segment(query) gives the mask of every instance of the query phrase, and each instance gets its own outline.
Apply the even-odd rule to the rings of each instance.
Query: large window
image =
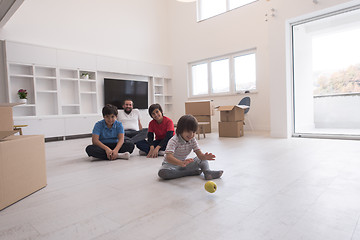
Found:
[[[201,63],[203,64],[194,65],[192,68],[192,79],[196,79],[196,81],[193,81],[192,83],[193,94],[196,95],[200,95],[207,94],[208,92],[208,75],[207,64],[205,63]]]
[[[212,92],[215,93],[224,93],[229,92],[230,88],[229,75],[229,59],[227,58],[211,62],[211,66]]]
[[[198,0],[198,21],[200,21],[220,14],[231,10],[245,5],[254,2],[258,0]]]
[[[240,56],[234,58],[235,83],[235,87],[236,91],[243,91],[256,89],[256,63],[255,54],[250,54],[246,55]]]
[[[234,94],[239,92],[252,91],[256,90],[256,54],[254,49],[245,52],[237,53],[219,57],[213,58],[192,63],[189,65],[191,74],[190,81],[190,97],[216,95],[223,95]]]
[[[360,60],[359,56],[360,48],[360,5],[351,8],[347,8],[296,22],[291,24],[292,41],[293,75],[293,136],[312,137],[360,138]]]

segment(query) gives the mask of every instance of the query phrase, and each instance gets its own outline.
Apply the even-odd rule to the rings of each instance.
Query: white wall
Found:
[[[169,64],[169,49],[168,4],[168,0],[86,0],[26,0],[4,27],[0,31],[0,39],[29,43],[62,49],[73,50],[101,55],[118,57],[152,63],[163,64]]]
[[[14,15],[0,32],[0,39],[24,42],[53,47],[92,53],[167,65],[173,65],[173,77],[175,121],[184,113],[184,103],[188,98],[187,63],[193,61],[256,47],[257,51],[258,83],[258,93],[250,95],[252,99],[252,106],[249,114],[256,130],[270,130],[273,137],[288,137],[290,127],[289,86],[286,71],[286,67],[289,62],[286,53],[286,20],[349,1],[345,0],[319,0],[319,4],[314,4],[312,0],[276,0],[264,1],[260,0],[254,3],[199,23],[196,22],[196,3],[181,3],[174,0],[79,0],[75,1],[67,0],[27,0]],[[233,96],[231,97],[213,97],[215,105],[236,104],[243,96]],[[275,9],[276,16],[265,23],[265,14],[270,12],[271,7]]]
[[[177,94],[174,100],[178,115],[174,118],[175,122],[184,112],[184,101],[188,100],[187,94],[189,84],[187,80],[188,76],[188,63],[194,61],[257,47],[257,64],[258,70],[257,75],[258,81],[257,83],[258,93],[249,95],[252,101],[249,113],[253,124],[257,130],[270,130],[269,102],[268,61],[268,49],[267,45],[268,27],[268,23],[264,21],[264,13],[266,4],[261,1],[249,5],[198,23],[196,21],[196,3],[179,3],[172,0],[173,22],[172,42],[173,68],[173,78]],[[241,99],[244,95],[235,95],[223,97],[211,97],[205,99],[212,99],[215,106],[222,105],[229,105],[238,104]],[[220,114],[216,111],[212,121],[213,128],[217,128]]]
[[[184,111],[184,101],[188,99],[187,94],[188,85],[187,78],[187,63],[198,60],[255,47],[257,48],[258,85],[258,93],[250,95],[252,99],[252,105],[249,114],[256,130],[270,130],[273,137],[289,137],[291,116],[289,91],[290,87],[286,73],[286,67],[288,63],[286,56],[286,20],[349,1],[343,0],[319,0],[319,4],[314,4],[312,0],[271,0],[269,1],[259,1],[232,11],[198,23],[196,21],[196,3],[183,4],[172,1],[171,7],[174,14],[172,25],[174,30],[172,34],[173,77],[177,91],[175,98],[176,106],[178,110],[178,118]],[[215,104],[233,104],[238,102],[242,96],[225,97],[213,97]],[[265,14],[271,13],[271,8],[275,8],[275,17],[271,17],[265,22]]]

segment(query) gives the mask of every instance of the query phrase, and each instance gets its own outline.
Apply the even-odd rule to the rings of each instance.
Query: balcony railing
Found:
[[[314,96],[314,116],[315,128],[337,128],[356,129],[360,129],[360,93],[351,93],[347,94],[335,94],[318,96]]]

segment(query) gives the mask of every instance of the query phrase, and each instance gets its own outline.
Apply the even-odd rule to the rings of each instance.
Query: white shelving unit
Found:
[[[35,95],[35,100],[36,114],[37,116],[52,115],[56,115],[59,113],[58,108],[58,86],[56,74],[56,68],[54,67],[34,66],[34,86],[36,94]]]
[[[70,69],[59,69],[60,93],[60,113],[64,115],[73,114],[80,114],[79,80],[79,77],[78,70]]]
[[[27,104],[21,105],[14,107],[13,112],[14,116],[36,116],[35,99],[35,94],[34,71],[34,65],[18,64],[14,64],[10,63],[8,66],[8,97],[9,102],[18,102],[19,97],[18,97],[17,93],[19,89],[26,89],[28,93],[28,97]]]
[[[154,99],[154,103],[157,103],[161,105],[162,106],[164,106],[164,79],[162,78],[154,77],[153,80],[154,80],[153,83]]]
[[[6,97],[1,96],[4,102],[19,102],[17,93],[19,89],[26,89],[28,93],[28,103],[13,107],[14,124],[21,125],[28,125],[24,130],[24,134],[43,134],[46,138],[55,137],[63,137],[91,133],[94,123],[102,119],[99,95],[99,91],[102,82],[97,80],[99,72],[115,73],[140,76],[145,76],[149,80],[149,103],[159,102],[168,116],[172,110],[171,73],[171,67],[165,65],[151,64],[124,59],[96,55],[23,43],[0,40],[0,63],[6,72],[6,76],[0,75],[0,85],[6,88],[4,92]],[[90,74],[88,78],[81,77],[85,72]],[[158,77],[150,77],[154,74]]]
[[[86,114],[97,114],[97,92],[96,77],[97,75],[95,71],[87,71],[79,69],[66,69],[46,66],[14,63],[8,63],[8,90],[9,102],[18,102],[17,90],[22,89],[26,89],[28,93],[28,100],[27,104],[14,107],[14,117],[40,116],[48,116]],[[84,73],[88,73],[89,77],[83,78],[80,76]]]
[[[169,112],[172,113],[173,111],[173,99],[172,86],[172,82],[170,78],[164,78],[164,104],[165,110],[168,114]]]
[[[97,112],[97,87],[96,83],[97,76],[96,72],[86,71],[79,70],[79,76],[82,76],[83,73],[87,73],[89,77],[81,77],[79,81],[80,104],[80,113],[83,114],[92,114]]]
[[[152,103],[157,103],[161,105],[163,109],[164,113],[168,114],[172,112],[172,108],[173,104],[172,99],[172,89],[171,80],[170,78],[156,77],[152,77],[151,80],[152,91],[151,92],[153,99]]]

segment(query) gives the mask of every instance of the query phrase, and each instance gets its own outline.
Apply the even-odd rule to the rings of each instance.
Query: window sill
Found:
[[[207,98],[212,97],[210,98],[217,97],[223,97],[236,96],[250,94],[257,94],[258,92],[258,90],[246,90],[248,91],[243,91],[234,93],[220,94],[210,94],[202,95],[190,96],[187,98],[192,99],[196,99]]]

